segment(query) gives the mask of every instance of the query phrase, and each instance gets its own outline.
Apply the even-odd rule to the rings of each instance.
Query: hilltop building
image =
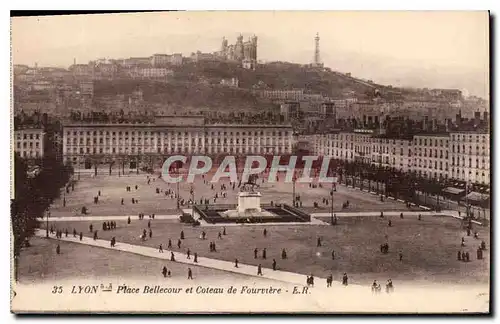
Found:
[[[243,67],[247,69],[255,70],[257,62],[257,36],[253,36],[248,39],[248,41],[243,42],[243,36],[239,35],[235,44],[228,44],[227,39],[223,38],[220,51],[213,53],[217,56],[225,60],[237,61],[242,63]]]

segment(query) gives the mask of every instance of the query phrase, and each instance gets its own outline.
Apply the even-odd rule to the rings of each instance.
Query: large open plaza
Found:
[[[98,239],[109,240],[113,237],[119,242],[155,248],[161,247],[179,254],[196,253],[201,257],[234,262],[236,258],[240,263],[271,269],[274,258],[278,269],[301,274],[325,277],[332,274],[337,281],[344,272],[348,273],[352,282],[367,285],[376,280],[391,280],[408,284],[464,283],[486,284],[489,279],[488,251],[483,260],[476,260],[476,251],[482,240],[489,246],[489,228],[473,225],[480,238],[467,237],[461,220],[450,217],[437,217],[427,213],[419,220],[417,216],[418,207],[410,209],[403,202],[392,199],[381,201],[378,195],[338,185],[333,195],[335,212],[343,212],[335,227],[330,224],[331,216],[315,217],[323,225],[295,224],[269,225],[236,225],[224,227],[217,225],[195,227],[179,222],[176,196],[177,186],[164,181],[156,175],[134,173],[125,176],[81,175],[72,190],[55,203],[51,209],[51,217],[65,217],[70,220],[49,222],[49,228],[68,232],[71,238],[74,230],[85,237],[92,237],[97,230]],[[179,183],[180,200],[184,199],[186,209],[192,187],[195,201],[209,199],[211,205],[217,193],[215,204],[234,204],[238,199],[239,188],[233,189],[227,177],[212,185],[206,178],[198,177],[193,184]],[[330,196],[331,185],[296,183],[295,192],[303,204],[301,209],[326,215],[331,211],[331,201],[324,202]],[[69,243],[67,252],[80,255],[112,256],[105,264],[92,266],[97,274],[136,275],[132,268],[121,266],[127,257],[127,253],[81,247]],[[259,191],[262,195],[262,203],[292,203],[293,184],[281,182],[272,183],[260,181]],[[57,262],[41,261],[42,269],[30,270],[28,277],[45,276],[58,269]],[[92,219],[96,216],[116,221],[117,229],[103,231],[102,220]],[[467,251],[473,256],[470,262],[457,261],[457,251]],[[151,261],[149,274],[160,275],[157,262]],[[372,212],[392,212],[392,216],[360,216]],[[380,244],[389,243],[389,253],[381,253]],[[209,248],[210,242],[215,242],[217,251],[211,252]],[[82,206],[88,207],[88,215],[81,215]],[[79,269],[85,273],[85,256]],[[178,248],[181,230],[185,237]],[[408,214],[402,219],[393,212]],[[465,247],[461,247],[461,238],[465,236]],[[138,219],[139,213],[146,214],[143,220]],[[55,258],[53,253],[40,258]],[[342,204],[347,201],[350,206],[343,209]],[[281,258],[284,249],[287,255],[286,259]],[[158,217],[154,220],[149,216],[154,213]],[[140,238],[145,230],[147,234],[145,239]],[[65,262],[60,269],[65,269],[69,266]],[[66,206],[62,207],[62,199],[66,199]],[[202,271],[199,275],[213,275]],[[70,216],[80,216],[73,221]],[[125,219],[130,215],[130,225]],[[40,225],[46,229],[45,221]],[[266,248],[266,259],[262,257]],[[221,185],[228,188],[221,191]],[[139,203],[132,204],[132,198]],[[318,209],[312,206],[318,202]],[[98,203],[93,202],[98,195]],[[93,232],[88,229],[92,224]],[[203,231],[207,236],[202,239]],[[167,246],[170,239],[172,246]]]
[[[82,174],[72,190],[57,199],[51,208],[51,216],[81,216],[81,208],[86,206],[88,215],[97,216],[137,215],[141,213],[147,214],[168,215],[179,213],[176,196],[177,185],[164,182],[158,175],[138,174],[134,172],[124,176],[98,174],[97,178],[87,174]],[[344,211],[353,212],[395,210],[405,211],[409,208],[402,202],[388,199],[382,202],[379,196],[338,185],[333,197],[334,212]],[[212,186],[207,175],[205,180],[199,175],[192,184],[183,182],[179,183],[179,197],[186,204],[180,208],[186,208],[189,200],[193,198],[197,204],[203,199],[208,199],[212,205],[217,194],[216,204],[231,204],[236,203],[239,190],[236,185],[234,191],[229,183],[229,178],[222,178]],[[296,182],[294,191],[302,203],[301,208],[309,212],[324,212],[331,211],[331,200],[330,196],[331,184],[315,184],[316,188],[311,188],[308,183],[302,183]],[[259,181],[258,191],[262,194],[261,202],[265,204],[276,203],[285,203],[292,204],[293,194],[293,184],[284,182],[284,174],[280,174],[280,182],[271,183]],[[221,185],[227,186],[225,198],[222,194]],[[349,207],[343,211],[342,205],[349,200]],[[99,192],[98,203],[94,205],[94,197],[98,196]],[[132,190],[125,190],[128,185]],[[132,204],[132,199],[139,202]],[[318,208],[313,208],[316,201]],[[63,199],[67,201],[63,207]],[[190,194],[192,188],[194,195]],[[172,194],[166,194],[170,190]],[[326,205],[324,199],[328,200]]]
[[[113,230],[103,231],[101,221],[62,221],[51,223],[53,229],[68,230],[70,238],[74,229],[87,237],[93,237],[89,230],[90,223],[98,231],[98,239],[110,240],[113,236],[119,242],[156,248],[161,244],[165,250],[170,250],[177,254],[185,254],[189,248],[192,256],[195,252],[201,257],[213,258],[233,262],[236,258],[242,263],[253,265],[260,264],[269,271],[275,258],[278,269],[307,275],[311,274],[321,277],[326,277],[331,273],[337,281],[344,272],[348,273],[353,283],[368,284],[374,280],[386,280],[390,278],[394,281],[407,284],[446,284],[487,283],[489,279],[488,250],[483,260],[476,260],[476,251],[482,239],[489,246],[488,228],[476,227],[480,239],[467,237],[459,221],[450,217],[440,217],[426,216],[419,220],[415,216],[403,218],[365,216],[367,217],[340,217],[337,225],[289,225],[267,226],[239,225],[226,227],[226,234],[218,238],[218,233],[225,232],[223,226],[198,227],[182,224],[177,220],[131,219],[131,225],[124,221],[116,221],[118,227]],[[457,251],[467,251],[473,256],[470,262],[457,261]],[[389,253],[385,254],[380,253],[380,244],[389,243]],[[144,230],[148,233],[151,228],[152,236],[142,241],[141,236]],[[209,242],[216,242],[216,252],[209,252]],[[124,275],[129,270],[116,267],[117,275]],[[182,230],[186,239],[181,240],[181,248],[177,246]],[[281,254],[284,248],[287,254],[287,259],[283,260]],[[460,247],[461,239],[465,235],[465,247]],[[254,249],[258,249],[257,258],[254,258]],[[321,238],[321,246],[317,246],[317,239]],[[263,259],[263,249],[266,249],[266,259]],[[202,232],[206,232],[206,239],[201,238]],[[168,248],[168,240],[171,240],[172,247]],[[387,227],[390,219],[393,226]],[[267,235],[262,235],[265,228]],[[335,254],[332,260],[332,250]]]
[[[76,276],[90,280],[101,280],[107,278],[133,278],[145,280],[153,280],[162,278],[162,269],[165,265],[171,272],[169,279],[180,281],[187,280],[187,266],[157,259],[124,252],[108,250],[76,243],[59,242],[42,238],[34,238],[31,242],[31,247],[22,251],[18,269],[19,282],[24,284],[70,280]],[[200,281],[207,277],[217,280],[246,280],[250,283],[254,282],[253,278],[224,271],[203,267],[192,267],[193,277]],[[57,255],[56,250],[57,243],[61,245],[61,253]]]

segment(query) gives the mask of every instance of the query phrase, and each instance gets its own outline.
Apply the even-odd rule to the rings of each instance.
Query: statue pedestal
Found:
[[[238,204],[237,209],[238,213],[244,213],[248,211],[259,212],[261,212],[260,202],[261,196],[262,195],[258,192],[240,192],[238,198]]]

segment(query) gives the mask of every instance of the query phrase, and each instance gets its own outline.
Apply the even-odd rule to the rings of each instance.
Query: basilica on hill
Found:
[[[228,44],[228,40],[224,37],[222,40],[221,50],[215,53],[216,55],[225,59],[235,61],[242,62],[243,67],[245,68],[254,70],[256,66],[257,62],[257,36],[250,37],[247,41],[243,41],[243,36],[239,35],[237,39],[235,44]]]

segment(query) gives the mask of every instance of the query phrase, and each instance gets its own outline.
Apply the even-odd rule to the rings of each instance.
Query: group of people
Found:
[[[470,261],[470,255],[468,251],[459,250],[458,252],[457,250],[457,261],[468,262]],[[478,260],[482,260],[483,258],[483,251],[486,250],[486,244],[484,240],[482,240],[480,245],[477,249],[476,252],[476,256]],[[472,231],[472,218],[469,218],[468,221],[466,228],[466,232],[467,236],[470,236]],[[461,244],[460,244],[462,248],[466,246],[465,241],[465,237],[462,237],[461,240]],[[474,239],[478,240],[479,239],[479,235],[477,231],[475,231],[474,234]]]
[[[144,213],[139,213],[138,215],[138,219],[141,220],[143,220],[145,215]],[[150,214],[148,215],[149,219],[155,219],[155,214],[153,213],[154,214]],[[130,217],[127,219],[130,220]],[[129,222],[128,222],[129,224],[131,223]]]
[[[114,221],[110,221],[106,222],[103,222],[102,227],[103,231],[112,230],[116,229],[116,222]]]
[[[127,192],[131,192],[131,186],[126,186],[126,190]],[[135,185],[135,190],[138,190],[138,185]]]
[[[61,239],[63,234],[63,231],[58,229],[55,229],[55,231],[53,226],[51,226],[50,229],[50,234],[55,234],[55,235],[57,239]],[[73,229],[73,237],[77,237],[77,233],[76,229]],[[80,231],[79,236],[80,242],[83,238],[83,233],[81,232]],[[65,237],[68,237],[69,231],[68,233],[68,229],[65,229],[64,234],[65,232]]]
[[[165,266],[164,265],[161,272],[164,278],[171,277],[172,274],[170,270]],[[187,271],[187,279],[192,280],[194,279],[193,276],[192,270],[189,266],[188,268]]]
[[[216,243],[213,241],[211,241],[209,245],[209,251],[212,252],[217,252],[216,247]]]
[[[374,281],[371,287],[371,291],[376,294],[381,293],[382,289],[380,284],[375,280]],[[391,279],[388,279],[387,283],[386,284],[386,293],[391,293],[394,291],[394,287]]]
[[[143,229],[142,235],[141,236],[141,240],[144,241],[148,238],[147,237],[148,233],[146,229]],[[150,227],[149,229],[149,238],[151,239],[153,235],[152,229]]]

